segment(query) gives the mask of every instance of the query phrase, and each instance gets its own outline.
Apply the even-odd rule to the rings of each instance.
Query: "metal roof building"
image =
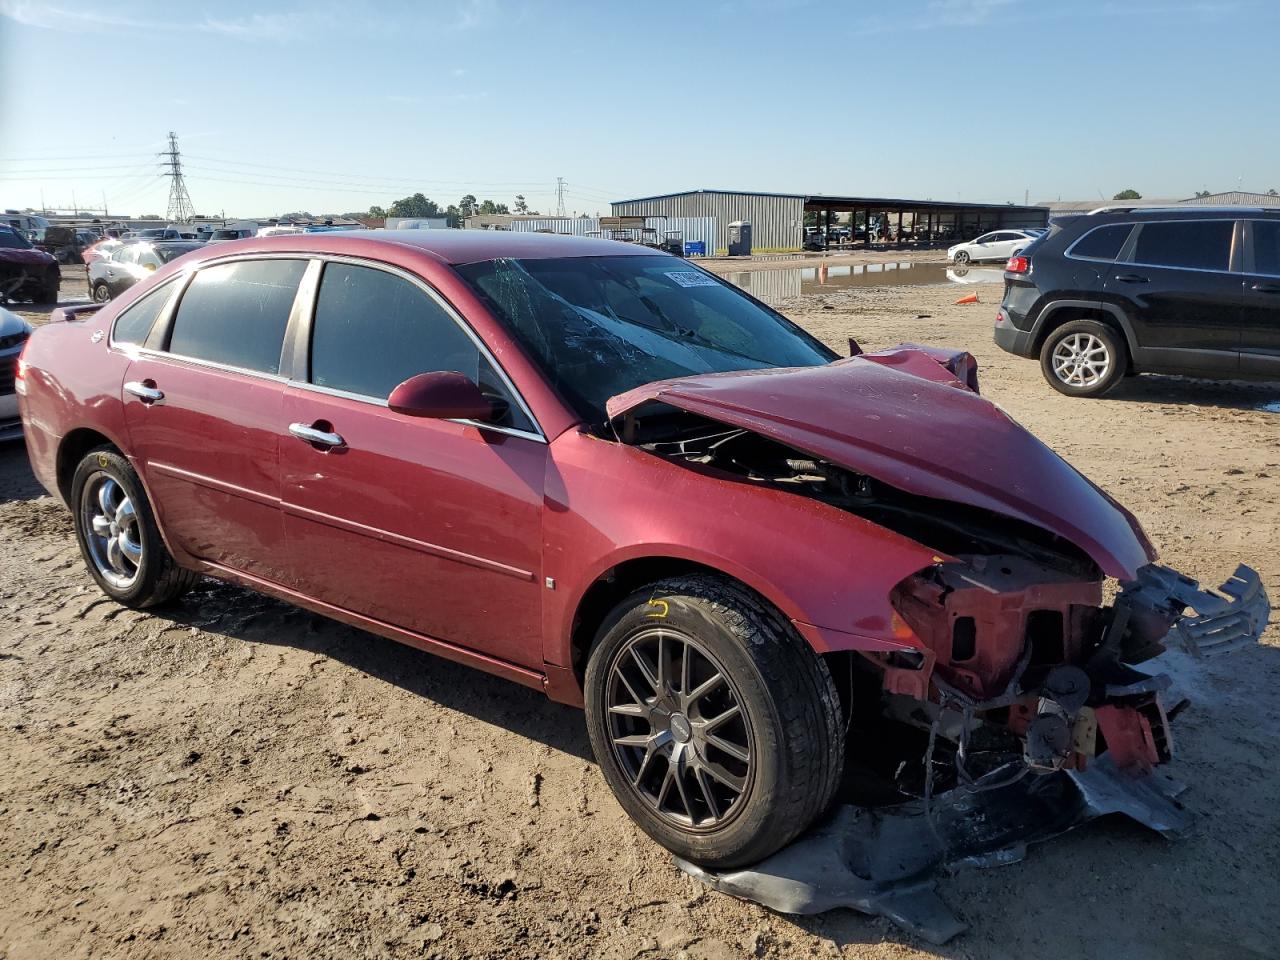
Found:
[[[1049,216],[1046,207],[874,197],[733,191],[701,189],[612,202],[614,216],[714,217],[718,222],[716,252],[727,251],[729,223],[746,220],[752,224],[754,253],[796,251],[802,247],[805,212],[817,212],[821,221],[839,213],[852,214],[866,224],[872,217],[896,219],[900,238],[905,218],[917,229],[933,234],[946,231],[967,238],[994,228],[1044,226]]]

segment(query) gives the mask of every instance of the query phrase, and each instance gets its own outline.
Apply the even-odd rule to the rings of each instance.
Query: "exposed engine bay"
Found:
[[[760,435],[679,410],[659,407],[622,419],[618,439],[690,467],[812,498],[866,519],[952,558],[910,576],[895,587],[890,600],[914,639],[897,652],[860,652],[860,674],[849,681],[849,697],[866,700],[869,675],[878,687],[878,717],[927,734],[924,760],[898,756],[891,775],[901,796],[925,796],[956,784],[972,791],[1002,786],[1025,775],[1084,769],[1105,751],[1115,770],[1146,775],[1174,754],[1168,711],[1160,696],[1170,679],[1135,668],[1163,652],[1171,639],[1197,657],[1223,652],[1256,640],[1266,624],[1270,607],[1257,574],[1242,565],[1218,594],[1200,590],[1194,581],[1151,563],[1106,606],[1104,574],[1079,546],[1033,524],[976,507],[914,495]]]

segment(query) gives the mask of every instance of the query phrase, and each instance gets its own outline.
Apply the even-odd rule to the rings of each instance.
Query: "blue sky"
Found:
[[[898,0],[894,3],[763,0],[538,3],[524,0],[391,3],[151,2],[147,0],[0,0],[0,206],[63,205],[109,205],[113,212],[164,213],[168,193],[154,157],[169,130],[177,131],[196,210],[241,215],[362,210],[420,190],[445,206],[468,192],[510,204],[518,192],[544,213],[554,207],[555,177],[564,177],[570,211],[607,211],[608,200],[701,187],[1001,201],[1108,197],[1129,186],[1154,199],[1210,190],[1280,188],[1280,123],[1276,122],[1278,5],[1274,0],[1132,0],[1118,3],[1029,0]]]

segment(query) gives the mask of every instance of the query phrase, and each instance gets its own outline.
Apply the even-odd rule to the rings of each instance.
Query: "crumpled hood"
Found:
[[[955,378],[932,349],[906,347],[815,367],[779,368],[692,376],[647,384],[609,399],[607,410],[612,419],[656,401],[732,426],[747,429],[913,494],[963,503],[1026,521],[1067,539],[1088,554],[1107,575],[1126,581],[1134,579],[1138,569],[1154,559],[1154,552],[1133,516],[995,405]]]

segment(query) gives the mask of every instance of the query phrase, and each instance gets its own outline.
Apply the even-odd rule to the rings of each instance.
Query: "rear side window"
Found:
[[[506,399],[510,410],[505,425],[527,430],[534,429],[473,340],[435,299],[406,279],[379,269],[331,262],[324,269],[313,322],[311,352],[311,382],[317,385],[383,400],[403,381],[424,372],[459,371],[477,383],[484,391]]]
[[[1133,257],[1135,263],[1147,265],[1225,271],[1229,269],[1231,245],[1234,229],[1234,221],[1182,221],[1178,222],[1150,222],[1142,225]]]
[[[1071,256],[1083,258],[1113,261],[1119,254],[1132,229],[1132,224],[1114,224],[1093,229],[1077,241],[1070,250]]]
[[[157,318],[163,310],[174,290],[174,284],[166,283],[165,285],[148,294],[135,304],[123,312],[116,321],[113,334],[114,341],[118,343],[140,344],[144,343]]]
[[[196,273],[180,302],[172,324],[168,350],[174,354],[270,374],[278,374],[281,348],[288,319],[306,260],[273,260],[241,261],[208,267]]]
[[[1267,221],[1253,221],[1252,226],[1254,261],[1254,272],[1280,277],[1280,221],[1269,220]]]

